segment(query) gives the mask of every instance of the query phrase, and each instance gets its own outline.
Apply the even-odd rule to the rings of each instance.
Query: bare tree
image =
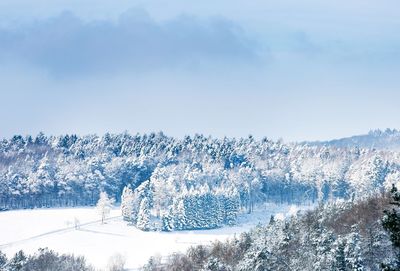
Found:
[[[126,258],[124,255],[117,253],[110,257],[107,266],[107,271],[121,271],[125,270],[124,267],[126,262]]]
[[[101,192],[100,195],[100,197],[97,203],[96,208],[99,213],[101,216],[101,222],[103,225],[106,218],[109,214],[115,201],[113,198],[109,198],[106,192]]]

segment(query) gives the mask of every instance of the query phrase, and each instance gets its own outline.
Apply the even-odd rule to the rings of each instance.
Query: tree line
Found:
[[[239,210],[249,212],[259,204],[267,201],[297,203],[324,201],[339,198],[347,199],[367,196],[388,187],[400,177],[400,158],[398,152],[353,147],[343,148],[327,145],[319,146],[304,144],[286,143],[265,138],[258,140],[251,136],[244,138],[214,138],[201,135],[187,136],[181,139],[167,136],[161,133],[131,135],[127,133],[83,136],[70,135],[56,136],[46,136],[41,133],[35,137],[18,135],[0,141],[0,208],[25,208],[84,205],[95,205],[103,191],[120,203],[123,192],[126,187],[134,191],[148,186],[152,194],[147,195],[147,202],[137,202],[134,212],[149,213],[144,209],[149,209],[150,220],[155,217],[167,225],[179,228],[177,222],[170,222],[168,217],[179,214],[178,208],[187,210],[189,206],[200,206],[204,204],[212,204],[223,212],[224,198],[235,202]],[[218,218],[211,224],[222,224],[225,218]],[[225,194],[220,191],[230,191]]]

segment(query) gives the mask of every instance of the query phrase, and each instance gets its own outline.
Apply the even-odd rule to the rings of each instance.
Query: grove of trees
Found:
[[[252,230],[223,242],[217,241],[209,245],[200,245],[192,247],[185,253],[176,253],[171,255],[164,260],[156,257],[151,258],[142,270],[147,271],[164,271],[171,270],[190,271],[194,270],[215,271],[236,271],[303,270],[307,271],[322,270],[358,271],[365,270],[398,270],[398,248],[394,241],[393,235],[398,236],[400,232],[399,227],[390,232],[386,231],[388,218],[384,216],[384,211],[390,208],[391,198],[386,194],[378,194],[369,198],[355,201],[339,201],[322,205],[313,210],[297,215],[285,220],[277,220],[272,218],[269,224],[258,226]]]

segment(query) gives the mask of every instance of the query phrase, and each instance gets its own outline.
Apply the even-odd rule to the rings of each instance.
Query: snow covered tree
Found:
[[[135,225],[136,225],[141,204],[143,199],[145,198],[147,199],[147,203],[149,207],[149,210],[151,210],[153,199],[153,194],[151,188],[151,184],[149,180],[147,180],[140,185],[135,189],[133,193],[133,197],[131,199],[128,195],[128,199],[130,198],[132,201],[132,209],[131,222]]]
[[[13,258],[12,257],[7,265],[7,268],[11,271],[17,271],[22,270],[28,259],[24,252],[21,250],[15,254]]]
[[[104,224],[106,218],[110,213],[114,203],[114,199],[108,197],[107,193],[105,192],[101,192],[100,195],[99,199],[97,203],[96,208],[101,217],[101,223]]]
[[[332,269],[334,270],[341,271],[346,271],[346,261],[345,250],[346,244],[344,239],[340,238],[335,242],[333,253]]]
[[[158,165],[152,174],[150,179],[152,191],[153,203],[153,207],[156,217],[161,217],[161,214],[171,206],[173,201],[174,195],[178,191],[174,191],[176,187],[174,181],[176,173],[180,169],[176,165],[172,165],[164,167]]]
[[[51,271],[55,270],[60,271],[93,271],[92,267],[87,265],[84,257],[65,254],[61,255],[53,251],[46,248],[40,248],[37,252],[31,255],[27,256],[21,251],[16,254],[6,265],[4,269],[0,269],[0,270],[5,271]]]
[[[394,200],[390,203],[394,206],[392,210],[384,210],[384,216],[382,220],[382,225],[385,230],[389,233],[391,241],[396,253],[396,258],[392,260],[391,264],[382,263],[382,268],[387,271],[400,270],[400,215],[398,209],[400,206],[400,194],[397,188],[393,183],[391,191],[392,200]]]
[[[121,199],[121,210],[123,218],[126,221],[132,221],[133,219],[133,214],[134,202],[135,198],[134,197],[134,193],[130,187],[125,187],[122,194]]]
[[[237,216],[239,212],[240,202],[240,198],[237,189],[233,189],[232,191],[228,191],[228,193],[222,196],[222,201],[220,206],[221,210],[223,213],[223,223],[227,225],[234,225],[236,222]]]
[[[187,225],[186,212],[185,204],[184,203],[184,198],[183,200],[182,198],[175,201],[173,206],[172,209],[172,214],[173,228],[177,230],[182,230],[186,229]]]
[[[352,231],[346,239],[346,246],[344,250],[346,261],[347,270],[362,271],[364,270],[362,252],[360,236],[358,232],[358,230],[356,226],[352,226]]]
[[[314,252],[315,258],[314,256],[313,266],[314,270],[323,270],[328,269],[330,260],[331,256],[332,258],[331,252],[334,240],[333,234],[327,231],[320,226],[322,225],[317,225],[312,232],[312,239],[311,241],[314,247]]]
[[[107,271],[122,271],[127,270],[124,268],[126,261],[126,257],[118,253],[115,254],[109,258],[107,266]]]
[[[205,267],[200,271],[229,271],[230,269],[222,262],[219,259],[215,258],[211,258],[205,263]]]
[[[6,255],[0,251],[0,270],[4,270],[3,269],[7,263],[8,260],[7,259]]]
[[[150,220],[150,206],[149,202],[147,198],[143,198],[140,205],[138,214],[137,219],[136,227],[142,230],[147,231],[151,229]]]
[[[174,224],[173,217],[169,214],[171,213],[165,213],[167,214],[163,214],[161,219],[162,224],[161,229],[162,231],[166,231],[168,232],[173,230],[174,228]]]

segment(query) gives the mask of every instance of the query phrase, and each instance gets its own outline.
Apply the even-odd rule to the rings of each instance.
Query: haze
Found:
[[[314,0],[302,1],[203,1],[199,2],[177,1],[62,1],[47,0],[35,1],[4,0],[0,2],[0,137],[9,137],[15,134],[36,134],[41,131],[55,135],[67,133],[85,134],[128,131],[132,133],[162,132],[174,136],[198,133],[220,137],[244,137],[251,134],[257,137],[282,138],[288,141],[321,140],[363,133],[376,128],[399,128],[400,114],[400,38],[398,31],[400,24],[400,9],[397,1],[337,1],[329,3]]]

